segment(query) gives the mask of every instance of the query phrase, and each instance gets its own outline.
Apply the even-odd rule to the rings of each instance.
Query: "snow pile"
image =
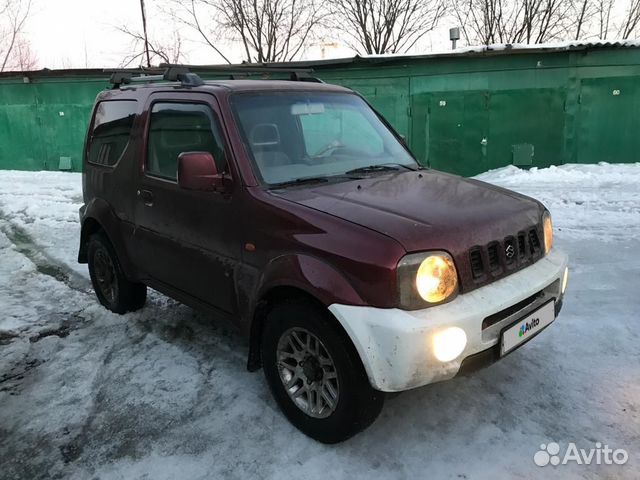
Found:
[[[487,172],[476,177],[477,179],[490,182],[535,197],[544,203],[551,212],[555,227],[562,238],[581,239],[592,238],[606,240],[640,237],[640,163],[620,165],[602,163],[598,165],[582,165],[572,164],[539,169],[523,170],[510,166]]]
[[[541,199],[552,211],[556,229],[556,247],[569,251],[571,266],[569,287],[561,317],[535,340],[484,371],[389,398],[380,418],[365,432],[338,446],[325,446],[308,439],[293,428],[279,412],[260,373],[246,372],[246,341],[196,312],[152,291],[143,311],[119,317],[101,308],[92,293],[85,266],[76,265],[79,226],[76,212],[81,203],[81,175],[64,173],[0,172],[0,459],[0,478],[138,478],[143,479],[280,478],[297,475],[306,479],[435,478],[640,478],[640,338],[637,316],[640,306],[640,165],[566,165],[526,171],[508,167],[478,177]],[[541,444],[553,441],[589,449],[597,442],[629,451],[629,462],[623,466],[571,465],[539,468],[532,461]]]

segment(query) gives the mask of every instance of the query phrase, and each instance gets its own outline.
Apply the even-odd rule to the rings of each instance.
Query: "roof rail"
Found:
[[[314,72],[312,68],[289,67],[284,64],[281,66],[271,66],[263,64],[252,64],[244,63],[237,65],[193,65],[189,66],[169,64],[160,64],[161,67],[175,68],[176,69],[185,68],[191,71],[199,71],[203,73],[221,74],[228,75],[231,80],[248,78],[252,75],[265,75],[274,73],[288,75],[290,81],[305,81],[323,83],[321,80],[309,75]]]
[[[203,85],[203,80],[196,74],[191,72],[187,66],[177,65],[167,65],[163,76],[165,80],[172,81],[181,81],[182,86],[195,87]]]
[[[116,89],[128,84],[141,82],[145,83],[155,81],[169,81],[174,82],[179,81],[183,87],[197,87],[204,83],[198,75],[189,71],[188,67],[184,66],[162,66],[158,69],[153,68],[145,69],[141,69],[105,70],[106,73],[111,73],[110,82],[114,86],[111,88]]]
[[[320,83],[324,83],[322,80],[316,77],[310,76],[308,73],[297,70],[294,71],[290,73],[290,80],[295,81],[313,82]]]
[[[203,85],[203,80],[191,70],[196,69],[207,73],[228,75],[230,79],[245,79],[253,75],[266,75],[274,73],[288,75],[288,79],[292,81],[299,81],[323,83],[321,80],[310,75],[314,70],[307,68],[289,68],[282,66],[275,67],[256,64],[197,66],[192,66],[172,64],[162,64],[157,68],[103,70],[107,73],[111,73],[110,82],[115,90],[125,85],[136,83],[144,83],[160,81],[180,82],[183,87],[195,87]]]

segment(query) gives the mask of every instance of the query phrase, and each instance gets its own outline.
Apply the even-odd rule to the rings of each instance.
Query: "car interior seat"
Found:
[[[175,178],[177,170],[177,159],[180,153],[191,151],[206,151],[212,153],[218,163],[223,154],[212,132],[209,118],[201,112],[193,112],[176,114],[176,111],[169,114],[157,114],[152,123],[149,141],[148,164],[150,171],[168,178]]]
[[[282,151],[281,142],[278,126],[272,123],[261,123],[253,126],[250,133],[249,139],[254,156],[256,162],[261,169],[266,168],[286,165],[290,164],[290,158]]]

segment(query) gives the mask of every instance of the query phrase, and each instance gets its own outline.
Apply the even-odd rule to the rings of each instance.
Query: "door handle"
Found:
[[[153,204],[153,194],[151,191],[147,190],[138,190],[137,192],[137,196],[141,199],[146,206],[152,206]]]

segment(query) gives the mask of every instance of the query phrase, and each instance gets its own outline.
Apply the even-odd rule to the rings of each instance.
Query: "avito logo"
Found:
[[[519,333],[519,337],[523,336],[534,328],[538,326],[540,322],[539,318],[534,318],[529,322],[525,322],[520,328]]]

